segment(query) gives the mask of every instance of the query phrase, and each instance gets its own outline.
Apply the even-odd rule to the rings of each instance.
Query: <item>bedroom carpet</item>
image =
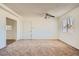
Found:
[[[0,55],[3,56],[78,56],[79,54],[79,50],[70,46],[71,45],[68,45],[63,42],[59,40],[48,39],[44,40],[46,39],[35,39],[31,40],[19,40],[13,43],[2,49],[0,49]]]

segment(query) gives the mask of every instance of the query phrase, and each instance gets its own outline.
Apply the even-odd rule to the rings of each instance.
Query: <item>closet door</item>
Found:
[[[6,45],[6,18],[5,17],[0,15],[0,49],[5,47]]]

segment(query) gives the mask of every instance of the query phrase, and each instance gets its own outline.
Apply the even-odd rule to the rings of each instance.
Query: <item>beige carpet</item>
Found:
[[[13,43],[7,46],[7,47],[0,50],[0,55],[7,56],[70,56],[75,55],[73,56],[78,55],[79,55],[79,50],[76,49],[64,43],[59,40],[49,40],[51,39],[46,40],[42,39],[44,40],[37,40],[39,39],[35,40],[34,39],[32,40],[20,40]]]

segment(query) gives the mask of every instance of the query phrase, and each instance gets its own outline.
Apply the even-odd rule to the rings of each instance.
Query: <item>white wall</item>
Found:
[[[59,36],[60,34],[60,39],[65,42],[74,47],[79,49],[79,7],[77,8],[72,10],[66,14],[60,17],[59,23],[59,27],[60,31],[58,32],[60,32]],[[68,32],[65,33],[61,31],[61,21],[65,19],[67,18],[65,17],[69,17],[67,16],[73,17],[74,21],[74,23],[72,29]]]
[[[22,20],[22,23],[23,25],[22,26],[23,28],[22,29],[23,32],[22,32],[22,39],[31,39],[31,35],[32,35],[32,39],[58,39],[58,29],[57,28],[58,28],[57,20],[55,18],[48,18],[48,19],[44,19],[45,18],[37,15],[28,16],[29,16]],[[31,25],[32,25],[32,28],[31,28]],[[31,24],[32,23],[32,24]],[[31,32],[32,31],[32,32]]]

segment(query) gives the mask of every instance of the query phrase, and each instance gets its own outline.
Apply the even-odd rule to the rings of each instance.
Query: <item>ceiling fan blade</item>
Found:
[[[49,17],[56,17],[48,13],[45,13],[45,19],[47,19],[49,15]]]
[[[50,14],[46,13],[46,15],[52,17],[56,17]]]

